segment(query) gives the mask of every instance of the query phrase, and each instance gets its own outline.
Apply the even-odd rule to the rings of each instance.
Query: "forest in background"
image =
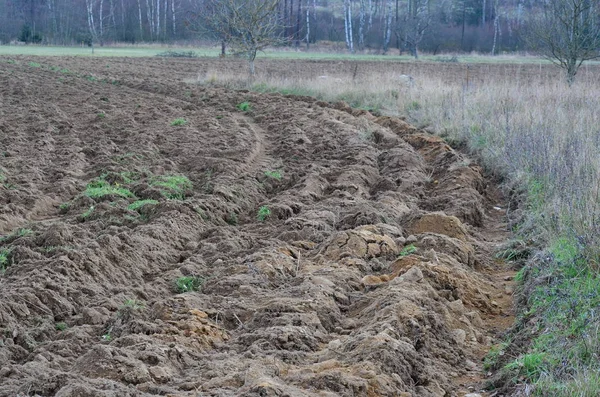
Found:
[[[305,47],[317,42],[339,43],[339,47],[351,50],[368,50],[381,53],[396,52],[411,53],[415,37],[409,37],[408,31],[417,37],[419,50],[431,53],[476,51],[493,53],[527,50],[519,35],[527,24],[528,16],[538,6],[538,0],[280,0],[280,12],[285,24],[283,35],[290,38],[288,45]],[[16,43],[35,43],[51,45],[91,45],[92,41],[99,45],[115,43],[169,43],[211,38],[187,29],[186,20],[202,7],[203,0],[0,0],[0,40],[1,44]]]

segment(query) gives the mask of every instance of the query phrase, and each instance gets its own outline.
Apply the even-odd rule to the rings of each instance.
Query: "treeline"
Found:
[[[290,46],[309,46],[317,42],[328,42],[351,51],[368,49],[380,52],[399,51],[416,54],[417,50],[435,53],[451,51],[471,51],[492,52],[524,50],[520,34],[527,22],[528,14],[540,0],[281,0],[280,9],[285,25],[282,30]],[[102,45],[117,42],[139,43],[144,42],[170,43],[199,39],[210,39],[187,27],[189,17],[202,8],[203,0],[0,0],[0,40],[3,44],[20,42],[62,45]]]

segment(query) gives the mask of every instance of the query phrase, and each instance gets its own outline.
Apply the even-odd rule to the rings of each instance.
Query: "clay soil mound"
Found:
[[[0,396],[85,396],[458,396],[461,380],[475,375],[493,331],[488,320],[502,315],[503,286],[498,282],[491,252],[503,234],[494,194],[478,167],[441,141],[398,120],[304,98],[230,91],[183,83],[196,73],[191,61],[104,59],[19,59],[16,64],[0,58],[0,265],[6,270],[0,277]],[[193,280],[191,293],[175,283]]]

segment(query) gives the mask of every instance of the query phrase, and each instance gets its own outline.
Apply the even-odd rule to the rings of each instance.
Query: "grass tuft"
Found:
[[[177,118],[171,122],[171,126],[182,126],[188,123],[187,122],[184,118]]]
[[[147,199],[145,200],[138,200],[128,205],[128,209],[131,211],[136,211],[146,205],[155,205],[159,203],[157,200]]]
[[[85,192],[84,190],[84,195],[91,198],[100,198],[111,195],[126,198],[134,198],[135,196],[131,191],[126,188],[115,185],[112,185],[108,182],[102,179],[97,179],[87,184]]]
[[[184,200],[186,196],[186,192],[192,189],[192,183],[186,176],[180,175],[162,175],[153,177],[150,181],[150,185],[156,187],[161,188],[161,192],[165,197],[169,199]]]
[[[262,222],[264,222],[271,214],[271,210],[267,207],[269,206],[261,206],[258,211],[257,215],[257,219]]]
[[[195,276],[183,276],[178,278],[175,282],[175,288],[178,293],[183,293],[195,291],[199,291],[201,287],[205,281],[203,278]]]

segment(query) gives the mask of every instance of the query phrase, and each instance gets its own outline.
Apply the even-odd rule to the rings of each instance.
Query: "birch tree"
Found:
[[[344,18],[345,34],[347,47],[351,53],[354,53],[353,30],[352,25],[352,9],[350,0],[344,0]]]

